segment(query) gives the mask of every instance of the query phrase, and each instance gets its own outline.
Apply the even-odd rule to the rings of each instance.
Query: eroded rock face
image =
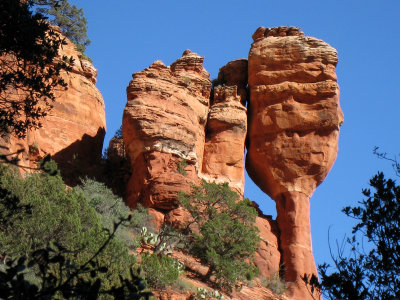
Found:
[[[246,109],[240,102],[241,98],[237,95],[237,86],[217,86],[214,90],[214,103],[210,108],[206,130],[206,139],[204,149],[204,156],[202,170],[203,178],[209,181],[214,181],[218,183],[228,182],[231,188],[243,196],[244,192],[244,153],[245,141],[247,130],[247,118]]]
[[[260,27],[253,36],[253,42],[249,55],[249,84],[250,94],[248,148],[246,160],[246,167],[250,176],[259,187],[276,201],[278,216],[277,220],[280,231],[280,243],[285,271],[285,278],[289,285],[289,295],[295,299],[309,299],[310,295],[299,277],[306,273],[316,273],[312,250],[309,215],[309,199],[317,186],[324,180],[336,158],[339,128],[343,121],[343,117],[339,104],[339,90],[336,80],[335,67],[337,63],[337,55],[336,50],[324,42],[312,37],[307,37],[297,28],[290,27],[268,28]]]
[[[191,184],[199,182],[198,175],[201,171],[203,156],[205,136],[205,128],[208,114],[211,82],[208,73],[203,67],[203,57],[186,49],[181,58],[168,67],[160,61],[155,62],[148,68],[138,73],[133,74],[133,78],[127,89],[128,101],[124,111],[123,122],[123,134],[126,152],[130,158],[134,175],[128,184],[127,195],[128,206],[135,207],[139,202],[145,206],[165,210],[177,208],[176,198],[179,191],[189,191]]]
[[[203,57],[186,49],[181,58],[168,67],[159,60],[143,71],[135,74],[127,89],[128,102],[124,111],[123,124],[123,134],[126,151],[131,161],[134,175],[128,184],[127,191],[127,203],[133,208],[139,203],[145,206],[166,211],[177,209],[177,195],[179,191],[189,192],[192,184],[199,184],[202,179],[219,182],[228,182],[233,189],[243,196],[244,184],[244,149],[247,126],[246,108],[240,103],[241,99],[237,92],[237,86],[216,87],[214,103],[209,107],[211,84],[208,73],[203,67]],[[179,210],[168,214],[170,216],[176,216],[176,220],[184,217]]]
[[[247,85],[248,83],[248,63],[247,59],[241,58],[243,59],[237,59],[229,62],[219,70],[218,78],[218,82],[223,85],[230,86],[236,86],[239,95],[240,95],[242,104],[245,105],[248,97]]]
[[[70,179],[70,173],[79,168],[84,174],[97,163],[101,156],[106,124],[104,102],[99,90],[95,87],[97,71],[90,62],[82,58],[82,54],[75,50],[74,44],[66,39],[67,44],[62,46],[59,52],[60,57],[65,56],[74,58],[74,64],[71,72],[64,72],[60,75],[68,85],[68,89],[55,91],[56,100],[53,109],[41,120],[42,128],[28,132],[25,139],[19,140],[12,136],[5,139],[3,143],[11,153],[21,148],[26,151],[20,154],[21,165],[32,167],[36,167],[36,162],[49,153],[56,160],[62,173],[66,179]]]
[[[154,226],[159,229],[164,221],[178,228],[189,220],[188,213],[177,204],[178,191],[189,192],[192,184],[200,184],[201,179],[219,183],[228,182],[231,188],[243,196],[244,192],[244,151],[247,128],[247,110],[241,102],[243,98],[238,93],[237,85],[245,89],[247,85],[247,60],[237,60],[220,69],[226,85],[214,87],[213,104],[209,105],[210,92],[211,88],[208,74],[202,66],[203,58],[189,51],[185,51],[182,57],[169,67],[158,61],[143,71],[135,74],[127,89],[128,101],[124,112],[123,125],[123,135],[125,150],[131,162],[132,176],[127,186],[127,204],[134,209],[139,203],[149,208],[150,213],[154,218]],[[255,255],[255,263],[260,268],[262,276],[270,276],[279,272],[280,260],[276,222],[260,213],[256,225],[260,231],[261,238],[260,246]],[[110,149],[116,148],[110,143]]]

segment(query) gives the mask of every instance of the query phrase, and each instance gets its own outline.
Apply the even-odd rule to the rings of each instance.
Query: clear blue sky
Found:
[[[326,180],[317,189],[311,200],[311,220],[314,254],[318,264],[330,260],[327,236],[331,225],[331,243],[342,239],[345,233],[351,233],[352,220],[339,211],[345,206],[354,205],[362,198],[361,189],[367,187],[370,177],[379,170],[386,171],[387,175],[394,176],[389,164],[373,156],[372,150],[375,145],[392,155],[400,152],[399,126],[400,90],[400,27],[400,0],[336,0],[332,1],[310,0],[273,0],[226,1],[210,0],[197,1],[191,0],[119,0],[115,1],[103,0],[90,1],[69,0],[83,9],[88,20],[89,36],[92,42],[87,51],[99,73],[97,86],[105,99],[107,122],[105,146],[121,124],[122,114],[126,101],[125,91],[133,73],[140,71],[159,59],[168,65],[176,60],[186,48],[205,56],[205,67],[214,79],[217,75],[219,68],[231,60],[247,56],[252,41],[251,36],[259,26],[270,27],[285,25],[298,26],[308,35],[323,39],[338,50],[339,60],[337,71],[341,94],[340,100],[345,119],[344,124],[341,128],[338,158]],[[246,196],[257,202],[266,214],[276,215],[274,202],[246,178]]]

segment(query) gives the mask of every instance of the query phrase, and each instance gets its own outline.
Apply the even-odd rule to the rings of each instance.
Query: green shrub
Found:
[[[82,193],[78,193],[72,189],[67,189],[58,172],[52,170],[53,175],[46,173],[39,173],[28,175],[23,180],[15,171],[0,165],[0,207],[3,211],[0,215],[1,219],[0,246],[0,254],[10,259],[17,259],[21,257],[31,258],[31,254],[40,249],[45,249],[55,243],[68,250],[67,258],[71,264],[79,265],[93,256],[107,239],[108,235],[97,213],[89,204]],[[102,277],[102,287],[109,288],[120,274],[126,274],[135,262],[135,257],[130,255],[126,246],[113,237],[98,257],[108,270]],[[18,200],[14,208],[10,204],[10,198]]]
[[[79,265],[73,264],[69,261],[69,251],[54,243],[45,249],[38,249],[31,254],[29,260],[24,255],[17,260],[10,260],[5,264],[0,266],[0,295],[6,299],[150,299],[153,295],[146,287],[141,278],[136,275],[132,270],[127,274],[123,274],[108,288],[102,287],[102,281],[101,274],[107,273],[108,269],[103,262],[96,259],[104,250],[107,245],[112,239],[116,229],[124,221],[121,220],[93,256]],[[29,278],[33,270],[37,270],[34,282]]]
[[[287,288],[285,282],[280,278],[279,274],[274,274],[273,276],[261,278],[261,284],[273,292],[278,295],[283,295],[287,290]]]
[[[194,295],[194,299],[220,299],[220,300],[224,299],[224,297],[219,291],[215,290],[211,291],[207,289],[199,287],[198,287],[195,294]]]
[[[213,275],[217,286],[224,288],[230,292],[238,281],[248,280],[258,273],[258,269],[250,262],[258,246],[259,240],[258,231],[254,224],[257,213],[248,199],[238,201],[239,196],[229,188],[227,183],[223,184],[209,183],[204,181],[200,187],[193,187],[191,194],[180,193],[180,203],[189,211],[198,227],[198,230],[191,230],[191,237],[189,237],[188,248],[191,254],[200,259],[202,263],[208,265],[209,269],[204,280],[210,280]]]
[[[87,200],[89,204],[98,214],[104,227],[112,231],[114,223],[115,223],[122,218],[127,218],[128,214],[132,216],[130,222],[122,224],[116,234],[116,238],[125,244],[129,248],[133,249],[139,246],[139,235],[140,229],[148,223],[149,217],[146,209],[140,206],[135,210],[131,211],[125,204],[121,198],[117,196],[104,184],[87,178],[82,181],[82,185],[75,188],[77,192],[82,193]],[[137,238],[133,238],[134,234]]]
[[[186,160],[182,158],[177,164],[177,170],[179,173],[183,175],[187,175],[187,171],[185,169],[188,165],[187,161]]]
[[[177,291],[186,292],[195,292],[196,290],[196,286],[190,282],[184,279],[180,278],[178,278],[178,280],[173,284],[172,288]]]
[[[179,277],[180,269],[180,263],[174,259],[170,257],[162,255],[160,256],[154,253],[150,255],[147,253],[142,256],[141,269],[142,267],[146,281],[151,288],[158,289],[163,289],[176,283]]]

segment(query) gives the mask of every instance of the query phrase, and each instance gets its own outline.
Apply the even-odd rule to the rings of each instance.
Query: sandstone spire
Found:
[[[336,157],[339,131],[339,127],[344,120],[339,104],[339,90],[336,80],[335,67],[337,63],[337,51],[325,42],[312,37],[306,37],[298,28],[290,27],[266,28],[260,27],[253,36],[254,41],[249,52],[249,83],[250,95],[248,145],[246,167],[250,176],[259,187],[276,201],[278,226],[280,230],[280,246],[282,253],[282,261],[285,272],[285,279],[289,285],[289,295],[294,299],[309,299],[310,295],[299,277],[306,273],[317,273],[312,252],[309,199],[318,185],[323,181],[333,164]]]
[[[127,90],[128,101],[125,108],[123,118],[123,137],[127,154],[130,158],[133,174],[127,188],[127,204],[134,208],[138,202],[147,207],[151,207],[163,210],[170,210],[177,207],[177,195],[179,191],[188,192],[192,184],[198,182],[198,174],[201,170],[203,156],[205,136],[205,128],[208,114],[211,85],[208,72],[203,68],[203,58],[187,49],[180,58],[170,66],[166,66],[160,61],[154,62],[149,68],[134,74]]]

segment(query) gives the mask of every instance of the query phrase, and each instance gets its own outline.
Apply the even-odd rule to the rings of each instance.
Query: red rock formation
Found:
[[[146,206],[169,211],[177,207],[176,198],[178,191],[188,191],[193,183],[199,183],[200,177],[209,181],[227,182],[242,195],[244,186],[244,145],[247,127],[246,109],[240,102],[236,87],[216,87],[215,92],[215,102],[209,109],[210,87],[209,75],[203,67],[203,58],[188,50],[169,68],[159,61],[143,71],[135,74],[127,89],[128,101],[124,112],[123,133],[127,153],[132,163],[132,168],[135,175],[128,184],[128,204],[134,208],[138,202]],[[185,170],[178,170],[186,165]]]
[[[68,85],[68,89],[55,91],[56,100],[53,108],[45,118],[41,119],[42,128],[29,131],[25,139],[19,140],[12,136],[8,137],[3,143],[10,153],[22,148],[26,151],[20,155],[21,165],[36,167],[36,161],[40,159],[47,154],[51,154],[58,164],[63,174],[68,176],[69,172],[78,168],[84,171],[93,166],[101,156],[105,127],[105,114],[103,97],[95,86],[97,71],[90,62],[82,58],[81,53],[76,50],[74,44],[66,39],[67,44],[62,46],[59,52],[60,56],[72,57],[74,61],[73,70],[60,74]]]
[[[218,79],[219,84],[230,86],[237,86],[238,94],[240,95],[242,104],[245,105],[248,97],[247,85],[248,83],[248,64],[247,59],[237,59],[229,62],[219,70]]]
[[[109,142],[107,150],[107,158],[106,162],[103,166],[103,170],[104,177],[103,181],[112,189],[114,193],[125,199],[126,195],[126,186],[132,174],[130,164],[129,157],[126,155],[125,148],[122,136],[114,136]]]
[[[159,228],[164,221],[178,227],[189,219],[184,209],[177,207],[177,195],[179,191],[189,192],[191,185],[200,183],[200,179],[219,182],[228,182],[233,190],[243,196],[244,188],[244,151],[247,126],[246,108],[241,104],[241,97],[237,93],[237,84],[245,91],[247,83],[247,65],[247,60],[237,60],[222,68],[225,85],[214,87],[214,103],[209,107],[209,99],[210,83],[207,72],[202,68],[202,58],[196,54],[186,50],[182,57],[169,68],[159,61],[143,71],[135,74],[127,89],[128,101],[124,112],[123,125],[123,135],[126,152],[131,161],[132,175],[127,187],[127,202],[130,207],[134,207],[139,203],[150,208],[150,213],[154,218],[154,227]],[[260,246],[255,256],[255,263],[261,270],[261,275],[267,277],[275,274],[279,271],[280,257],[275,222],[261,214],[256,223],[260,230],[261,239]]]
[[[123,134],[126,150],[131,162],[134,175],[129,182],[127,192],[127,204],[134,208],[138,202],[145,206],[165,210],[170,210],[177,207],[176,197],[179,191],[189,191],[191,185],[198,182],[198,174],[201,170],[205,137],[205,128],[209,107],[210,85],[209,75],[203,67],[203,58],[187,49],[181,58],[168,67],[160,61],[155,62],[148,68],[138,73],[133,74],[133,78],[127,89],[128,101],[124,111],[123,122]]]
[[[250,176],[259,187],[276,201],[280,234],[280,245],[285,272],[285,278],[289,285],[289,296],[294,299],[310,299],[310,295],[299,277],[306,273],[316,273],[312,250],[309,215],[309,199],[315,189],[327,175],[336,157],[339,127],[344,119],[339,104],[339,90],[336,80],[335,67],[337,63],[337,51],[319,39],[305,36],[298,28],[291,27],[267,28],[260,27],[253,36],[253,42],[249,55],[249,81],[250,97],[249,120],[249,142],[246,163],[246,167]]]
[[[244,192],[244,153],[245,141],[247,130],[247,121],[246,108],[240,103],[240,96],[237,95],[237,86],[217,86],[214,90],[214,103],[210,108],[206,130],[206,140],[204,148],[203,169],[202,167],[203,178],[209,181],[214,181],[218,183],[228,182],[233,190],[243,196]]]
[[[280,268],[281,253],[279,252],[278,229],[276,222],[271,218],[267,216],[260,216],[256,218],[256,225],[259,230],[259,235],[261,239],[260,244],[255,254],[255,265],[259,268],[261,277],[265,277],[267,278],[279,274]]]

